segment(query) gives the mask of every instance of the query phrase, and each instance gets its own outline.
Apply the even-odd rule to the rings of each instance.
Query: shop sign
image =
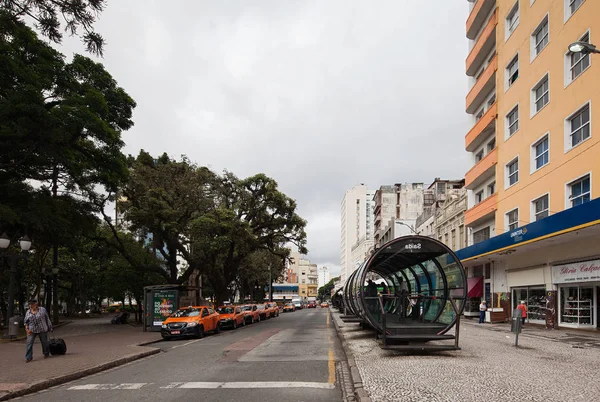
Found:
[[[175,311],[176,307],[177,297],[178,293],[177,290],[166,290],[162,291],[155,291],[153,299],[153,326],[161,326],[164,321]]]
[[[600,281],[600,260],[592,260],[594,261],[589,261],[553,266],[552,269],[552,281],[556,284],[560,283],[583,282]]]

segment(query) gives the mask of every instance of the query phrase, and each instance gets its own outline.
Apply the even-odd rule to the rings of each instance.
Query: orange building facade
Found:
[[[594,219],[600,192],[600,133],[596,127],[600,122],[600,54],[571,53],[568,49],[570,43],[578,41],[600,44],[600,0],[473,0],[466,24],[466,34],[471,43],[465,70],[472,85],[466,97],[466,112],[473,117],[473,125],[465,137],[465,149],[472,157],[472,166],[465,176],[469,202],[465,217],[470,246],[458,252],[471,278],[482,277],[481,281],[471,280],[473,284],[484,288],[472,291],[472,306],[485,297],[493,307],[488,315],[488,320],[507,318],[521,299],[530,305],[529,321],[554,327],[600,328],[600,240],[600,219]],[[579,273],[568,276],[573,269]]]

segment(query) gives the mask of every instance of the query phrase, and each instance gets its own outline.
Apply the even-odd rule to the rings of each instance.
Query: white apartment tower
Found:
[[[344,282],[349,274],[355,269],[355,263],[351,257],[351,249],[353,245],[359,242],[361,238],[372,239],[374,230],[374,218],[373,214],[374,204],[373,199],[375,191],[369,190],[365,184],[360,184],[347,191],[344,196],[341,207],[341,281]]]
[[[329,269],[327,266],[323,266],[318,268],[318,286],[319,288],[323,286],[329,282],[330,280],[330,274]]]

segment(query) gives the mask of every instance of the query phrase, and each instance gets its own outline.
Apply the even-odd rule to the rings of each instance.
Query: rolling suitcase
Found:
[[[62,355],[66,354],[67,348],[65,341],[63,339],[59,339],[55,338],[52,335],[52,337],[49,341],[49,348],[51,355]]]

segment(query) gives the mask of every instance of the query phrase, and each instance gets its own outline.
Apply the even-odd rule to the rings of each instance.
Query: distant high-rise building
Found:
[[[347,191],[344,196],[341,207],[341,279],[343,282],[354,269],[355,263],[352,259],[351,254],[351,247],[363,238],[372,239],[374,228],[373,210],[374,206],[373,198],[375,191],[369,190],[365,184],[360,184]]]
[[[329,268],[325,266],[321,266],[323,267],[318,268],[318,286],[319,288],[325,285],[326,284],[330,281],[330,275]]]

